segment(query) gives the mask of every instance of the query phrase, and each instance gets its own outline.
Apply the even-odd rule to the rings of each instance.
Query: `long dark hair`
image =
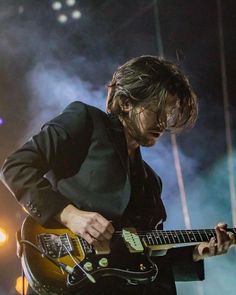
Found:
[[[108,86],[107,107],[107,112],[112,113],[119,116],[126,121],[127,127],[133,123],[128,121],[120,106],[119,100],[128,100],[134,107],[138,105],[146,107],[153,106],[157,113],[157,118],[163,117],[163,113],[166,112],[166,108],[168,105],[167,96],[170,95],[176,96],[178,100],[178,113],[172,125],[167,128],[172,132],[179,132],[186,128],[192,127],[197,119],[198,111],[197,97],[192,88],[187,77],[176,65],[171,62],[155,56],[145,55],[127,61],[124,65],[120,66],[114,74],[111,81]]]

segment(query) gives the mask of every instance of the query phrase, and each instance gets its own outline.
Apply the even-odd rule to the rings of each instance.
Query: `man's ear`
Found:
[[[129,98],[122,96],[124,97],[120,97],[119,100],[120,110],[121,108],[122,112],[126,113],[130,112],[133,107],[131,103],[130,102]]]

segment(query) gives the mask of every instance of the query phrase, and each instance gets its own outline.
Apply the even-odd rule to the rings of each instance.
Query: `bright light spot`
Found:
[[[74,6],[76,2],[76,0],[66,0],[66,4],[69,6]]]
[[[80,11],[78,10],[74,10],[71,15],[72,17],[72,18],[76,19],[80,19],[82,15]]]
[[[68,19],[68,17],[64,14],[60,14],[57,19],[59,19],[57,20],[61,23],[66,23]]]
[[[21,4],[18,8],[18,14],[23,14],[24,12],[24,6],[22,5]]]
[[[6,242],[8,237],[6,231],[4,229],[0,228],[0,246]]]
[[[23,294],[23,280],[22,276],[20,276],[16,279],[16,283],[15,288],[18,293]],[[28,287],[28,282],[26,278],[24,278],[24,286],[25,292],[27,291]]]
[[[57,1],[55,1],[54,3],[53,1],[52,8],[55,10],[59,10],[63,7],[62,6],[61,2]]]
[[[4,122],[2,118],[0,116],[0,125],[3,125]]]

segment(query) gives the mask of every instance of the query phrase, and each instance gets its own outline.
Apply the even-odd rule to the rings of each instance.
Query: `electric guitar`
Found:
[[[21,232],[18,236],[18,254],[21,258],[23,269],[26,277],[30,285],[37,294],[66,294],[70,292],[74,289],[78,292],[80,288],[89,284],[95,284],[98,279],[105,276],[112,276],[121,278],[132,284],[145,284],[155,279],[158,273],[157,267],[151,260],[151,255],[163,255],[169,249],[175,246],[192,245],[205,241],[209,241],[212,237],[216,237],[215,229],[183,230],[173,230],[169,231],[157,230],[145,231],[137,232],[135,228],[124,228],[120,231],[115,232],[111,241],[103,242],[96,242],[93,246],[89,244],[83,239],[72,233],[69,229],[61,228],[59,224],[55,224],[50,228],[45,228],[36,223],[31,217],[27,217],[22,226]],[[233,232],[236,236],[236,228],[226,230]]]

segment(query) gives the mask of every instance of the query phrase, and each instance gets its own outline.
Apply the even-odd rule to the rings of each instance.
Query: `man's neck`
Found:
[[[119,119],[122,125],[123,125],[125,137],[126,138],[127,148],[128,156],[131,157],[135,155],[135,152],[136,150],[139,146],[139,144],[134,140],[130,134],[127,126],[124,120],[120,117],[119,118]]]
[[[139,146],[139,145],[130,135],[128,131],[127,127],[124,126],[125,137],[126,139],[127,144],[128,156],[130,157],[134,156],[136,150]]]

